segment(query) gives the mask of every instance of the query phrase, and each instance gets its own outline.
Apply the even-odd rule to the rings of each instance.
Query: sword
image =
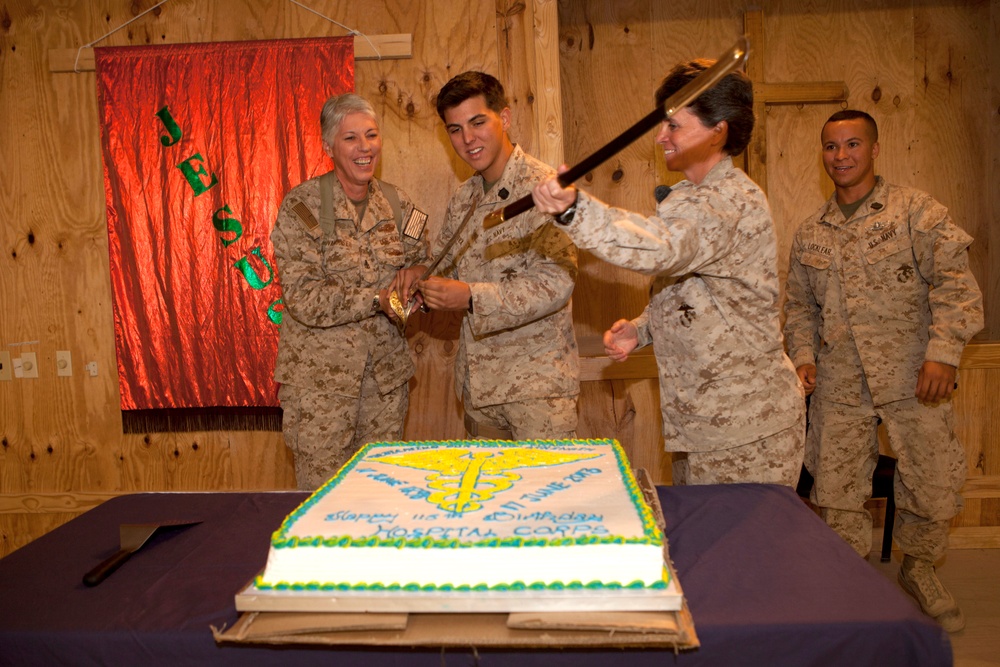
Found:
[[[473,216],[481,200],[477,199],[471,203],[469,209],[451,237],[437,256],[423,273],[417,281],[423,281],[430,277],[447,255],[449,251],[459,238]],[[396,291],[394,289],[389,296],[389,306],[398,317],[397,324],[402,332],[405,327],[406,321],[415,303],[415,299],[410,299],[405,306]]]
[[[748,55],[749,46],[747,38],[743,36],[711,66],[669,97],[662,106],[655,109],[618,136],[573,167],[557,177],[561,186],[566,187],[607,160],[664,120],[669,118],[694,101],[704,92],[740,66]],[[488,229],[534,207],[533,197],[529,194],[486,216],[483,223],[484,228]]]

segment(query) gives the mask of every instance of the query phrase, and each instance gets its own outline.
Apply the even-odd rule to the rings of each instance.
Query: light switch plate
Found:
[[[21,365],[21,377],[26,378],[39,378],[37,356],[35,352],[23,352],[20,357]]]
[[[56,351],[56,362],[57,376],[63,376],[65,377],[72,376],[73,372],[72,365],[72,359],[70,351],[64,350]]]

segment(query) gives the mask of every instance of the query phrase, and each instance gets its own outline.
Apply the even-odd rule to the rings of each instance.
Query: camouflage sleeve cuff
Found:
[[[637,349],[643,347],[650,345],[652,342],[652,337],[649,326],[648,305],[641,315],[630,321],[637,328]]]
[[[796,369],[807,364],[816,365],[815,355],[810,351],[803,352],[801,351],[789,356]]]
[[[554,216],[556,222],[559,224],[564,226],[569,225],[573,222],[577,208],[577,200],[573,200],[575,201],[563,212]]]
[[[929,341],[925,355],[925,360],[946,364],[957,367],[959,365],[964,347],[964,343],[951,343],[941,340],[933,339]]]
[[[586,210],[591,202],[587,194],[582,190],[577,190],[577,196],[573,204],[565,211],[561,214],[553,216],[553,218],[560,228],[575,242],[581,228],[587,228],[590,223],[586,220],[587,214]]]

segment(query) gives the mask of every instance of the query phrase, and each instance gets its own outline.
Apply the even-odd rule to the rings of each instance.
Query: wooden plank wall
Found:
[[[113,495],[138,491],[275,489],[292,487],[290,457],[277,433],[243,432],[121,435],[94,73],[52,73],[49,52],[84,45],[156,4],[154,0],[38,1],[0,6],[0,351],[37,353],[40,379],[0,382],[0,557]],[[486,69],[506,81],[515,111],[514,139],[552,164],[586,155],[650,109],[653,89],[670,65],[682,58],[717,55],[742,32],[745,4],[731,0],[577,0],[557,4],[554,0],[384,0],[363,3],[305,0],[306,5],[366,34],[412,34],[412,59],[358,62],[356,90],[376,102],[386,137],[381,177],[403,186],[431,215],[431,234],[436,233],[449,194],[470,171],[454,154],[433,107],[434,94],[449,77],[466,69]],[[995,265],[997,193],[991,186],[1000,149],[997,26],[1000,0],[975,3],[889,0],[853,2],[763,2],[765,76],[772,81],[843,79],[851,89],[850,102],[883,116],[883,174],[933,191],[979,239],[972,257],[993,305],[998,292]],[[635,462],[669,482],[669,459],[662,452],[655,370],[648,354],[615,366],[600,358],[598,336],[616,317],[636,315],[645,304],[646,278],[586,260],[573,304],[584,358],[580,436],[619,437]],[[101,46],[344,35],[344,30],[287,0],[172,0],[100,42]],[[832,108],[770,106],[766,111],[770,194],[784,244],[800,218],[829,193],[815,148],[819,125]],[[1000,434],[995,403],[1000,362],[991,351],[983,368],[964,370],[959,413],[974,478],[960,523],[973,543],[991,540],[998,513],[992,476],[1000,475]],[[405,434],[408,439],[460,437],[464,430],[450,384],[458,319],[434,315],[411,324],[408,334],[418,365]],[[585,179],[585,186],[611,202],[651,212],[653,185],[671,181],[649,136]],[[72,351],[74,376],[55,377],[55,350]],[[992,308],[989,338],[998,339],[997,308]],[[91,360],[98,365],[96,378],[82,371]]]

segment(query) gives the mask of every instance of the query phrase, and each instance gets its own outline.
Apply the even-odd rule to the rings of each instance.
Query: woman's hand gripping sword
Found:
[[[469,222],[478,208],[478,201],[472,203],[458,227],[438,255],[421,275],[417,282],[425,280],[431,276],[463,233]],[[389,293],[389,305],[393,312],[397,316],[396,323],[401,332],[405,329],[406,322],[417,301],[412,297],[408,298],[405,304],[395,289]]]

